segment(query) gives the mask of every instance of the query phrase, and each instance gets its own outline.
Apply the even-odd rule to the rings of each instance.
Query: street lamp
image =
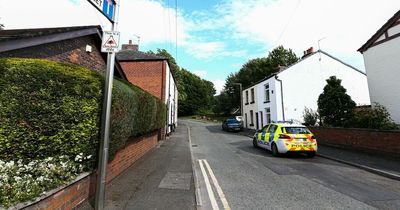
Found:
[[[235,85],[239,85],[240,91],[240,103],[241,115],[243,118],[243,112],[242,99],[243,101],[242,92],[242,84],[240,83],[232,83]]]

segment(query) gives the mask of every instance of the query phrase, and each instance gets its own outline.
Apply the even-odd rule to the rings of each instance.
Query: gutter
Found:
[[[282,111],[283,121],[285,121],[285,115],[284,108],[283,93],[283,81],[277,78],[279,77],[276,75],[275,74],[275,79],[280,82],[281,92],[281,101]]]

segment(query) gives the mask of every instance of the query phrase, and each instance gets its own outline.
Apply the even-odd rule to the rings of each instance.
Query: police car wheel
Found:
[[[256,138],[253,138],[253,146],[256,148],[258,148],[257,142]]]
[[[272,155],[276,157],[279,156],[279,152],[275,143],[273,143],[271,147],[271,149]]]

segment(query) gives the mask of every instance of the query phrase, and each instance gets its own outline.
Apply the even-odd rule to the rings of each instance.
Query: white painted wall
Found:
[[[335,76],[342,80],[342,86],[347,89],[347,94],[350,95],[357,105],[369,105],[370,102],[367,79],[366,75],[323,53],[318,52],[306,58],[302,61],[298,63],[278,74],[278,78],[283,81],[283,94],[284,102],[285,120],[292,120],[299,123],[303,122],[303,112],[305,107],[317,110],[318,106],[317,103],[319,95],[323,92],[323,89],[326,84],[326,80],[331,76]]]
[[[331,76],[335,76],[342,80],[342,86],[347,89],[347,93],[355,101],[357,105],[370,105],[370,100],[366,75],[339,61],[324,53],[316,53],[306,58],[294,65],[272,77],[253,86],[243,91],[243,101],[244,113],[247,113],[248,119],[248,124],[250,124],[250,110],[263,114],[263,126],[267,123],[265,108],[269,107],[271,111],[271,121],[292,120],[299,123],[303,123],[303,114],[305,107],[310,108],[316,111],[318,107],[317,103],[319,95],[323,92],[323,89],[326,84],[326,80]],[[249,101],[250,99],[250,88],[256,88],[256,103],[245,105],[246,99],[245,94],[246,90],[249,91]],[[265,104],[265,84],[269,82],[270,96],[270,102]],[[281,85],[279,80],[282,80],[283,94],[283,109],[282,106]],[[255,129],[255,126],[246,126]],[[260,119],[259,125],[261,126],[261,117]]]
[[[280,82],[275,79],[275,77],[272,77],[256,85],[257,86],[257,90],[258,98],[257,96],[258,106],[258,111],[263,113],[263,120],[262,124],[265,125],[267,124],[266,112],[266,108],[270,108],[271,116],[271,121],[283,121],[282,112],[281,98],[280,91]],[[265,99],[265,86],[268,82],[269,86],[270,94],[270,102],[266,102]],[[260,122],[261,124],[261,119]]]
[[[257,89],[256,85],[251,87],[244,90],[243,91],[242,98],[243,96],[243,110],[244,114],[243,117],[244,123],[244,127],[250,128],[252,129],[256,129],[256,116],[255,114],[258,110],[258,96]],[[254,88],[254,98],[255,102],[253,103],[250,102],[252,102],[251,95],[251,89]],[[253,110],[253,125],[251,125],[251,121],[250,110]],[[249,102],[247,105],[246,102],[246,91],[248,91],[249,100],[247,101]],[[246,114],[247,116],[247,123],[246,120]]]
[[[377,102],[385,106],[388,110],[392,118],[396,123],[400,123],[400,85],[399,81],[400,75],[400,37],[396,38],[370,48],[367,51],[363,52],[365,66],[368,77],[368,81],[370,93],[371,102]]]
[[[165,86],[166,84],[165,93],[165,101],[164,101],[167,106],[168,110],[167,119],[166,132],[169,133],[173,130],[172,129],[169,125],[175,124],[176,127],[177,123],[177,111],[178,105],[177,107],[178,100],[177,89],[175,81],[171,71],[170,70],[168,63],[166,66],[166,71]]]

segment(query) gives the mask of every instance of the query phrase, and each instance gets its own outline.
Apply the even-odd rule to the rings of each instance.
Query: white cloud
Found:
[[[223,89],[225,84],[225,81],[224,80],[216,79],[218,80],[213,80],[212,82],[214,85],[215,90],[216,88],[216,95],[219,95]]]

